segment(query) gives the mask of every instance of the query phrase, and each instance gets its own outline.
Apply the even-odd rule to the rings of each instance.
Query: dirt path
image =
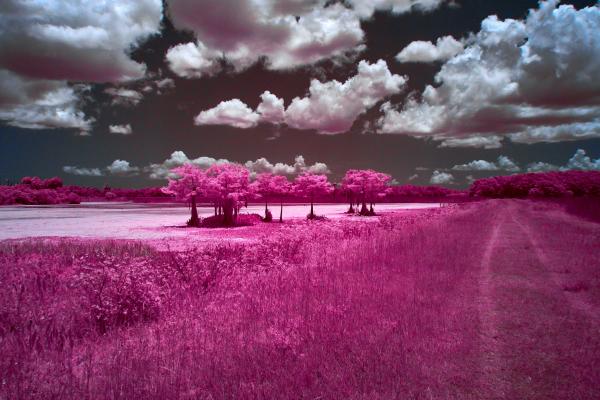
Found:
[[[481,381],[483,397],[497,399],[600,399],[600,374],[597,367],[600,363],[600,315],[597,309],[582,296],[576,296],[565,290],[562,279],[555,270],[554,260],[563,256],[567,261],[577,249],[566,247],[560,250],[554,244],[552,256],[545,253],[543,238],[539,237],[547,221],[524,203],[506,201],[498,204],[499,214],[486,245],[481,266],[479,311],[481,324]]]

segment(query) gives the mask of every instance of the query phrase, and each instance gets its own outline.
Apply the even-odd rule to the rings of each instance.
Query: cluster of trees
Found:
[[[347,171],[342,181],[342,190],[348,198],[350,205],[348,213],[355,213],[354,203],[360,215],[375,215],[373,204],[379,200],[383,199],[391,191],[389,185],[392,180],[390,175],[372,170],[356,170],[352,169]],[[371,206],[367,209],[367,203]]]
[[[600,196],[600,171],[565,171],[561,172],[529,173],[506,176],[501,176],[476,180],[469,189],[470,196],[475,197],[506,198],[523,198],[527,197],[538,198],[551,198],[581,196]]]
[[[56,177],[48,179],[42,179],[38,177],[24,177],[19,184],[7,186],[0,186],[0,205],[23,204],[29,205],[32,204],[78,204],[81,200],[80,196],[63,186],[63,182],[60,178]]]
[[[222,225],[235,226],[240,209],[251,200],[262,199],[265,203],[265,221],[272,221],[272,215],[268,208],[269,201],[277,199],[280,203],[280,221],[282,221],[283,199],[292,194],[302,196],[310,200],[311,208],[308,218],[315,218],[314,209],[314,200],[333,191],[333,186],[329,183],[326,175],[314,174],[306,172],[298,176],[294,182],[290,182],[286,177],[265,173],[259,175],[251,182],[249,170],[238,164],[231,163],[220,165],[214,165],[204,171],[191,163],[171,170],[178,178],[169,180],[168,185],[163,189],[164,193],[170,194],[181,200],[189,201],[191,208],[191,215],[188,225],[196,227],[201,225],[197,211],[197,202],[201,199],[213,204],[215,217],[221,218]]]
[[[23,177],[19,184],[9,185],[0,185],[0,205],[12,205],[16,204],[33,205],[68,204],[78,204],[82,201],[115,200],[154,201],[158,199],[169,199],[170,197],[157,187],[138,189],[113,189],[106,187],[102,189],[92,187],[70,186],[65,186],[61,178],[55,177],[47,179],[43,179],[38,177]]]

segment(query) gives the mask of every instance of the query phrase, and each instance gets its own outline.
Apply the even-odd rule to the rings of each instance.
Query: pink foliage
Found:
[[[348,170],[345,175],[342,181],[342,188],[349,194],[351,199],[355,199],[363,204],[360,212],[361,215],[374,215],[373,204],[384,197],[389,188],[388,186],[392,179],[390,175],[369,169],[365,170]],[[371,208],[367,210],[367,202],[371,204]]]
[[[506,176],[501,176],[477,180],[471,186],[469,192],[472,197],[512,198],[522,198],[526,197],[543,198],[552,198],[578,196],[600,196],[600,171],[565,171],[561,172],[529,173]]]
[[[311,219],[315,218],[314,209],[314,202],[317,197],[327,195],[333,192],[333,187],[331,183],[329,183],[326,175],[318,174],[313,174],[309,172],[304,172],[296,177],[294,184],[294,191],[299,195],[310,200],[311,206],[311,210],[307,217]]]

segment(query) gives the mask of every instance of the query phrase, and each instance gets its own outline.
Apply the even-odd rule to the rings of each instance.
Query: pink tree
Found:
[[[251,187],[253,191],[262,197],[265,203],[265,214],[264,221],[268,222],[272,221],[272,215],[268,209],[268,202],[270,198],[276,194],[277,187],[274,181],[275,176],[270,173],[262,173],[257,176],[254,182],[252,182]]]
[[[374,210],[373,205],[376,201],[376,199],[380,198],[385,192],[391,179],[390,175],[372,170],[368,169],[369,170],[348,170],[345,175],[342,182],[345,188],[352,193],[355,197],[361,201],[362,205],[360,212],[361,215],[374,215]],[[370,209],[367,208],[367,202],[370,202]]]
[[[218,198],[223,211],[223,224],[227,226],[231,226],[235,224],[239,210],[251,193],[251,188],[249,185],[249,171],[244,167],[238,164],[230,163],[221,165],[213,165],[206,171],[207,181],[207,190],[216,194]]]
[[[331,184],[329,183],[326,175],[317,174],[313,174],[309,172],[305,172],[295,178],[294,189],[299,195],[310,199],[311,205],[310,213],[307,217],[311,219],[315,218],[314,209],[314,201],[316,197],[325,195],[331,193],[333,189]]]
[[[196,197],[199,191],[203,190],[207,180],[206,174],[199,168],[191,164],[183,164],[185,165],[172,169],[171,172],[178,177],[174,179],[169,179],[167,186],[161,189],[165,193],[174,195],[179,199],[189,201],[191,201],[191,217],[187,224],[189,226],[196,227],[200,227],[200,221],[197,210],[196,201]]]
[[[273,194],[280,199],[280,211],[279,222],[282,223],[283,221],[282,217],[283,209],[283,199],[290,194],[293,190],[293,186],[288,180],[285,176],[281,176],[275,175],[272,179]]]

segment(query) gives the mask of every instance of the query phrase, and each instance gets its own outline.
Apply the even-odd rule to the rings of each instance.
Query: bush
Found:
[[[243,226],[251,226],[256,224],[262,221],[264,219],[258,214],[238,214],[237,218],[234,226],[238,227]],[[215,215],[209,217],[203,218],[201,222],[201,227],[210,228],[220,228],[225,226],[223,222],[223,215]]]
[[[264,222],[272,222],[273,218],[272,214],[270,210],[266,210],[265,215],[266,216],[262,219],[263,221]]]

